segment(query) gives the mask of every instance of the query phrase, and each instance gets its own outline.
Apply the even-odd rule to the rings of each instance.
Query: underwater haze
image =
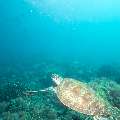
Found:
[[[120,56],[120,51],[119,47],[120,43],[120,33],[119,35],[120,27],[120,11],[119,7],[120,3],[118,0],[95,0],[87,1],[89,0],[82,1],[74,0],[76,1],[61,0],[63,1],[51,0],[17,0],[19,1],[13,0],[13,2],[0,0],[0,6],[1,10],[0,11],[0,42],[1,60],[4,61],[8,60],[8,61],[20,58],[26,59],[26,57],[30,56],[34,57],[43,55],[48,57],[58,57],[68,59],[79,59],[83,61],[99,63],[107,62],[108,63],[115,62],[119,62]]]
[[[38,91],[54,84],[51,78],[51,74],[55,73],[64,77],[68,77],[80,80],[88,84],[107,101],[109,102],[111,107],[117,108],[117,112],[116,116],[111,116],[116,118],[116,120],[120,120],[119,111],[120,113],[120,6],[120,0],[47,0],[0,0],[0,120],[38,120],[86,120],[84,119],[92,120],[92,117],[66,107],[58,99],[52,92],[35,94],[31,91]],[[30,90],[30,93],[25,92]]]

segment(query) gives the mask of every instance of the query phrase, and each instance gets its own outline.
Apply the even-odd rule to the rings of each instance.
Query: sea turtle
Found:
[[[108,118],[107,118],[110,114],[111,113],[107,110],[105,101],[99,96],[97,96],[95,91],[85,83],[78,80],[77,80],[70,78],[64,78],[56,74],[52,74],[52,77],[51,77],[53,81],[56,85],[56,87],[51,87],[44,90],[42,91],[50,90],[54,91],[61,102],[66,106],[78,112],[88,115],[92,115],[94,119],[95,120],[108,120]]]
[[[78,80],[77,80],[70,78],[64,78],[56,74],[52,74],[52,77],[51,77],[53,81],[56,85],[56,87],[50,87],[39,91],[49,91],[47,90],[53,91],[55,92],[59,100],[66,106],[76,111],[84,114],[93,116],[94,120],[109,120],[108,118],[111,114],[107,108],[106,102],[99,96],[95,94],[97,93],[87,84]]]

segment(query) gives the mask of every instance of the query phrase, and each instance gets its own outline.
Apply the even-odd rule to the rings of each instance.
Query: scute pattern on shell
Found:
[[[80,112],[84,114],[96,116],[104,116],[108,114],[106,108],[104,101],[100,97],[96,96],[95,92],[86,84],[82,82],[69,78],[65,78],[60,84],[60,85],[57,86],[57,95],[60,100],[63,104],[76,111]]]

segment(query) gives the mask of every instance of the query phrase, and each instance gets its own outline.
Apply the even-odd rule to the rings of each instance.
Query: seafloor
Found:
[[[70,77],[86,82],[97,92],[107,101],[108,101],[113,108],[112,110],[114,111],[113,118],[115,120],[120,120],[120,66],[118,65],[106,65],[94,66],[85,64],[81,64],[79,61],[65,62],[58,62],[46,60],[47,61],[43,60],[35,63],[34,62],[18,64],[13,64],[7,65],[9,64],[0,65],[0,120],[85,120],[87,117],[87,120],[91,120],[94,119],[90,116],[85,115],[81,113],[76,112],[64,106],[58,99],[54,93],[49,91],[47,92],[41,92],[34,94],[27,94],[26,91],[43,89],[52,85],[52,81],[50,77],[52,73],[56,73],[66,77]]]

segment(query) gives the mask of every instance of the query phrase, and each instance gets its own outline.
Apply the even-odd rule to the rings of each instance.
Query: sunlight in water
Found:
[[[55,0],[26,0],[30,3],[36,8],[37,8],[40,13],[54,18],[54,20],[59,20],[76,21],[104,21],[113,19],[113,17],[120,17],[119,13],[120,9],[119,10],[120,3],[116,0],[83,0],[85,1],[79,0],[71,0],[73,1],[67,0],[59,0],[61,1]]]

